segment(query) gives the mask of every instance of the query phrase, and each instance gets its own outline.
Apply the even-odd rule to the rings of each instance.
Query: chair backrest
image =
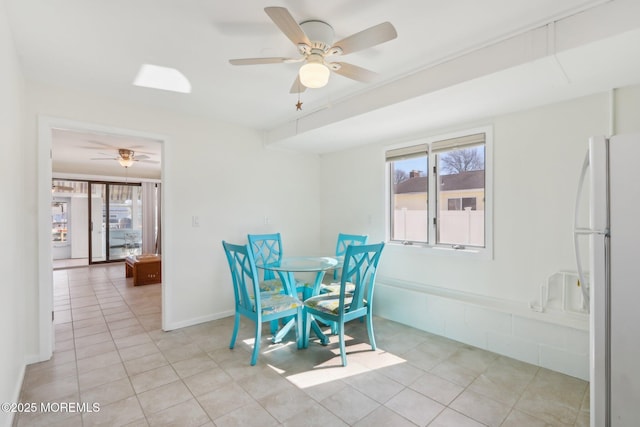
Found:
[[[345,255],[346,250],[348,246],[353,245],[363,245],[367,243],[368,237],[367,235],[357,235],[351,234],[339,233],[338,236],[336,250],[336,256],[341,256]]]
[[[281,237],[280,233],[274,233],[270,234],[249,234],[248,237],[249,245],[253,254],[254,259],[263,265],[267,266],[276,264],[280,262],[283,256],[282,249]],[[263,280],[275,279],[275,272],[268,270],[264,270]]]
[[[349,246],[346,251],[341,280],[340,293],[340,312],[349,312],[354,311],[363,307],[365,301],[371,306],[377,269],[381,254],[384,247],[384,241],[376,244]],[[344,311],[345,290],[347,282],[353,283],[355,288],[350,296],[352,299],[350,306]]]
[[[346,250],[348,246],[353,245],[362,245],[367,243],[368,237],[367,235],[360,235],[340,233],[338,235],[336,250],[336,256],[341,257],[345,255]],[[333,279],[336,280],[338,279],[338,269],[333,270]]]
[[[249,249],[249,245],[237,245],[228,243],[224,241],[222,242],[229,265],[233,283],[236,308],[241,307],[249,311],[253,311],[254,303],[252,296],[255,300],[256,307],[260,305],[260,300],[259,281],[252,251]]]

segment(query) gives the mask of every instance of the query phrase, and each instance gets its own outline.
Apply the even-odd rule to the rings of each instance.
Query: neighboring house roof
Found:
[[[397,184],[396,183],[395,194],[414,193],[425,193],[428,187],[428,176],[419,176],[417,177],[410,178]]]
[[[477,171],[469,171],[456,174],[446,175],[441,175],[441,184],[440,189],[443,191],[452,191],[470,189],[484,188],[485,170],[479,170]],[[412,193],[424,193],[428,187],[428,176],[418,176],[406,180],[400,183],[396,184],[395,194]]]
[[[440,189],[443,191],[449,191],[471,189],[484,188],[485,174],[485,170],[478,170],[476,171],[469,171],[456,174],[446,175],[441,175],[441,184]]]

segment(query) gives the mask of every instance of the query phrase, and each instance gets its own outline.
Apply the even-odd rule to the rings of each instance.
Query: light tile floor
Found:
[[[84,267],[88,266],[88,258],[76,258],[74,259],[63,259],[53,260],[53,269],[56,270],[61,269],[65,269],[77,267]]]
[[[243,320],[236,349],[227,348],[232,328],[232,317],[169,332],[161,331],[161,285],[133,287],[130,279],[125,279],[123,264],[54,271],[56,324],[55,328],[56,350],[51,360],[28,366],[21,394],[21,402],[75,402],[99,405],[99,411],[22,413],[13,420],[16,426],[172,425],[181,426],[429,426],[433,427],[512,426],[588,426],[589,383],[379,318],[373,320],[379,350],[371,352],[364,324],[356,321],[348,325],[348,367],[341,367],[335,338],[326,348],[313,340],[307,350],[297,350],[290,335],[283,344],[271,345],[266,329],[257,366],[249,366],[252,326]]]

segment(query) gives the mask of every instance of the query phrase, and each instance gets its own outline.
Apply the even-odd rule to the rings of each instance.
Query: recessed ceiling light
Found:
[[[184,93],[191,93],[191,85],[188,79],[179,71],[173,68],[166,67],[148,64],[143,64],[140,69],[133,83],[134,85],[144,87]]]

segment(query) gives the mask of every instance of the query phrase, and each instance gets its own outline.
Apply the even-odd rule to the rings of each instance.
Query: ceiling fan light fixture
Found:
[[[328,67],[322,63],[322,59],[319,61],[312,61],[310,56],[309,61],[300,68],[299,73],[300,82],[306,87],[311,88],[320,88],[327,85],[330,75],[330,71]]]
[[[291,58],[275,57],[232,59],[228,61],[233,65],[248,65],[286,63],[303,61],[307,61],[300,69],[289,92],[298,94],[309,88],[321,88],[328,84],[329,77],[332,71],[350,79],[367,83],[373,80],[377,74],[364,68],[347,63],[336,63],[326,64],[325,57],[347,54],[363,50],[397,38],[397,33],[391,22],[385,22],[368,28],[337,41],[332,27],[324,21],[314,20],[304,21],[298,24],[296,20],[285,7],[267,7],[263,9],[281,31],[297,48],[302,57],[298,59]]]
[[[118,152],[119,152],[119,156],[118,161],[120,165],[126,168],[127,168],[133,165],[134,161],[134,153],[132,150],[126,149],[119,149]]]
[[[134,161],[132,158],[122,158],[118,159],[119,164],[124,167],[127,168],[133,165]]]

